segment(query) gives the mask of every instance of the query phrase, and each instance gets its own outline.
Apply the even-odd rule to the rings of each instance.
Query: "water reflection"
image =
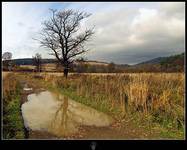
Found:
[[[63,125],[65,129],[67,126],[67,113],[68,103],[68,99],[66,96],[64,99],[63,105],[62,109],[63,107],[62,118],[61,125]]]
[[[113,119],[103,113],[99,112],[92,108],[86,106],[80,103],[74,101],[65,96],[61,95],[57,93],[52,93],[48,91],[44,91],[36,94],[30,94],[28,97],[28,101],[22,105],[22,114],[24,119],[24,123],[26,127],[30,128],[32,130],[45,130],[56,135],[61,137],[62,136],[72,134],[77,132],[78,131],[78,127],[79,125],[83,125],[106,126],[110,125],[112,123]]]
[[[71,132],[73,133],[75,129],[74,125],[73,127],[72,125],[68,118],[68,114],[67,114],[69,110],[68,109],[68,99],[67,97],[63,97],[63,99],[60,98],[60,95],[58,95],[58,99],[63,101],[62,102],[61,104],[60,104],[58,109],[56,110],[53,121],[52,120],[51,128],[50,128],[52,132],[56,133],[56,135],[66,135],[71,133]]]

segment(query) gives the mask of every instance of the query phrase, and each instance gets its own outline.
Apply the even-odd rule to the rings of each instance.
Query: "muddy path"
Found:
[[[29,94],[41,92],[41,91],[45,90],[44,88],[36,86],[30,82],[22,78],[23,79],[19,79],[19,81],[21,85],[22,89],[21,93],[21,97],[20,102],[21,100],[21,106],[20,106],[21,108],[22,104],[26,103],[28,100],[27,98]],[[58,138],[54,135],[47,132],[41,131],[35,131],[25,127],[24,128],[25,139],[54,139]],[[32,89],[33,90],[24,90],[24,88],[28,88],[28,87]],[[23,121],[24,123],[24,120]]]
[[[33,130],[27,127],[25,127],[25,138],[28,139],[150,139],[152,136],[153,138],[152,133],[148,132],[141,128],[134,127],[131,122],[122,123],[122,122],[115,120],[109,125],[107,126],[96,126],[91,124],[87,125],[83,124],[78,126],[78,131],[74,133],[62,136],[58,136],[47,131],[43,130]],[[31,95],[35,93],[40,93],[44,91],[49,90],[40,85],[36,85],[35,83],[28,80],[24,78],[19,79],[20,84],[21,82],[22,89],[26,88],[31,90],[22,90],[21,97],[21,105],[27,103],[28,101],[28,95]],[[74,116],[76,115],[76,112],[73,112]]]

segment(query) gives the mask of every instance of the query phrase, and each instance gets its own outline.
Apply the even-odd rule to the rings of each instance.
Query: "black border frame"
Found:
[[[135,148],[139,149],[140,147],[150,149],[156,149],[161,148],[166,149],[164,148],[171,149],[169,148],[178,149],[182,148],[179,146],[184,146],[187,144],[186,137],[186,128],[185,131],[185,140],[6,140],[2,139],[2,135],[1,138],[1,143],[4,148],[21,148],[19,147],[25,148],[34,148],[38,149],[43,148],[41,149],[47,148],[56,150],[56,146],[61,149],[78,149],[82,150],[86,149],[91,150],[91,146],[94,141],[96,144],[96,149],[94,150],[107,149],[122,149],[126,150]],[[153,0],[147,1],[139,1],[135,0],[129,1],[130,0],[125,1],[121,0],[116,0],[111,1],[111,0],[106,1],[100,0],[102,1],[94,0],[89,2],[185,2],[185,24],[186,22],[186,4],[185,0],[173,1],[172,0],[168,1],[151,1]],[[53,1],[51,0],[47,0],[43,1],[41,0],[37,1],[37,0],[26,1],[26,0],[22,1],[10,0],[11,1],[4,0],[2,1],[1,2],[1,13],[2,11],[2,2],[88,2],[88,1],[65,0],[66,1],[58,0]],[[185,50],[185,84],[186,82],[186,48]],[[186,120],[186,106],[185,108],[185,122]],[[1,28],[1,38],[2,36],[2,26]],[[2,48],[2,39],[1,41],[1,50]],[[186,101],[186,93],[185,95],[185,103]],[[186,39],[185,40],[185,48],[186,46]],[[14,145],[17,145],[18,147],[14,147]],[[2,126],[2,118],[1,120],[1,124]],[[186,25],[185,27],[185,31],[186,31]],[[186,83],[185,85],[185,90],[186,88]],[[186,33],[185,32],[185,37],[186,37]],[[2,127],[1,126],[1,131],[2,131]],[[1,20],[2,22],[2,17]],[[2,78],[2,73],[1,76]]]

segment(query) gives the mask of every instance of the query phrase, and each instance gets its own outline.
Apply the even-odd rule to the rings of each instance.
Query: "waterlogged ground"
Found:
[[[21,108],[25,126],[29,132],[29,138],[34,139],[137,139],[142,138],[147,139],[151,134],[146,132],[140,128],[138,129],[133,127],[131,123],[127,119],[127,123],[122,127],[120,123],[115,120],[111,117],[90,107],[87,106],[72,100],[69,98],[60,94],[51,92],[46,90],[35,93],[29,94],[27,97],[27,101],[22,104]]]
[[[48,91],[44,91],[42,92],[28,95],[28,101],[23,104],[22,105],[21,110],[22,108],[22,113],[24,120],[25,127],[32,130],[39,131],[46,131],[60,137],[71,135],[77,133],[81,125],[82,126],[105,127],[110,126],[114,121],[111,117],[105,114],[94,109],[77,102],[74,101],[62,95],[52,93]]]

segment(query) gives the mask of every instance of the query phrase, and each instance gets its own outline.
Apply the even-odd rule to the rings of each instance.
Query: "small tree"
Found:
[[[41,33],[41,40],[39,40],[41,45],[51,50],[52,51],[51,55],[54,55],[59,62],[64,68],[64,75],[67,79],[70,64],[72,64],[76,56],[86,52],[87,51],[84,47],[85,42],[89,40],[93,33],[93,29],[87,29],[83,31],[80,30],[80,24],[83,19],[89,17],[90,15],[86,13],[77,11],[69,10],[60,11],[54,10],[51,9],[52,13],[52,14],[51,18],[43,23],[43,29]]]
[[[12,57],[12,53],[10,52],[7,52],[3,53],[2,60],[3,58],[3,68],[10,71],[12,70],[12,59],[11,61]]]
[[[108,72],[111,73],[111,72],[115,72],[115,65],[112,61],[108,66]]]
[[[42,62],[41,61],[42,59],[41,54],[37,53],[36,53],[34,57],[33,55],[33,65],[36,66],[36,71],[41,72],[41,66]]]

